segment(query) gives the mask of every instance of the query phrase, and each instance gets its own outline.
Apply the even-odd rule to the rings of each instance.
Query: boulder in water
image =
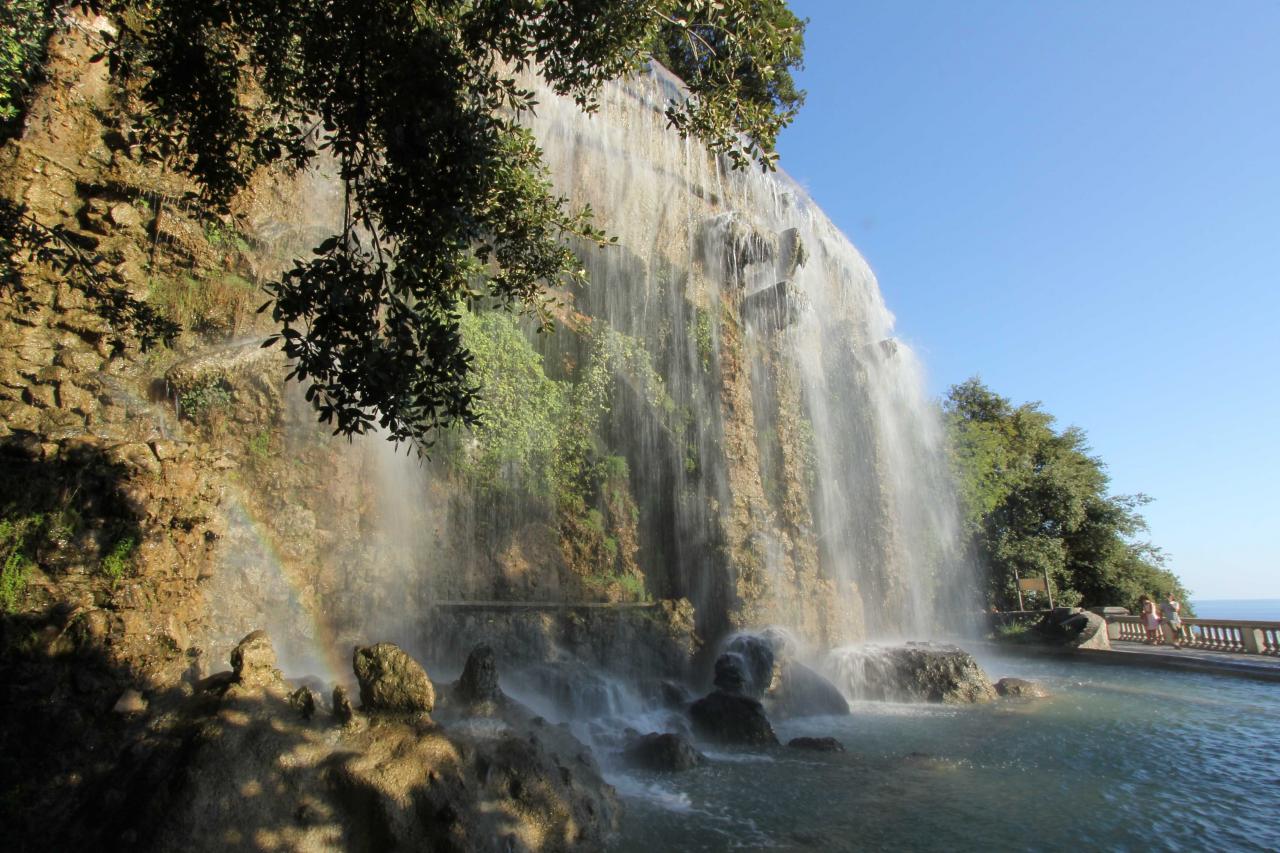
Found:
[[[972,655],[955,646],[911,643],[903,646],[870,646],[846,648],[832,653],[831,665],[849,694],[857,698],[878,701],[919,701],[961,704],[993,700],[996,694],[993,686]]]
[[[634,740],[623,753],[624,760],[630,765],[644,770],[673,772],[691,769],[701,763],[705,758],[683,736],[671,733],[649,733]]]
[[[771,714],[783,717],[797,717],[823,715],[846,715],[850,713],[848,702],[836,686],[822,675],[795,660],[784,662],[776,686],[766,695],[766,703]]]
[[[435,703],[434,687],[423,668],[400,648],[392,643],[380,643],[373,646],[357,648],[353,656],[353,666],[360,688],[361,702],[364,709],[404,713],[431,713]]]
[[[1039,684],[1019,678],[1005,677],[997,681],[994,686],[997,693],[1004,697],[1029,699],[1038,698],[1045,698],[1049,696],[1048,691]]]
[[[456,695],[464,702],[477,703],[497,700],[502,695],[499,685],[495,656],[491,647],[486,644],[479,645],[469,654],[462,674],[455,688]]]
[[[826,752],[844,752],[845,748],[841,742],[833,737],[797,737],[788,742],[787,747],[804,750]]]
[[[768,691],[773,682],[775,666],[774,646],[768,637],[751,634],[739,634],[731,639],[724,651],[716,660],[714,686],[727,693],[743,695],[758,699]]]
[[[785,632],[775,628],[768,628],[758,634],[738,634],[731,639],[715,663],[715,686],[724,692],[762,700],[770,714],[786,717],[849,714],[848,704],[838,688],[823,676],[798,661],[794,641]]]
[[[242,639],[231,654],[231,663],[236,679],[239,683],[248,687],[263,687],[281,681],[283,677],[275,667],[276,657],[269,635],[264,630],[256,630]]]
[[[1069,648],[1109,650],[1111,647],[1107,632],[1105,619],[1097,614],[1078,608],[1062,608],[1052,609],[1027,633],[1045,643]]]
[[[752,745],[777,745],[778,741],[761,703],[749,697],[717,690],[690,705],[689,712],[695,732],[703,737],[724,743]]]

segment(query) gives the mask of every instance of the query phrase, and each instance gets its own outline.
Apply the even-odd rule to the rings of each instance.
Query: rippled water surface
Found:
[[[612,777],[628,804],[619,851],[713,850],[1280,850],[1280,684],[1217,676],[1053,661],[988,659],[982,662],[993,679],[1010,674],[1039,681],[1053,691],[1053,698],[965,707],[859,702],[849,718],[811,718],[776,726],[782,742],[801,735],[835,736],[847,746],[845,754],[816,754],[781,748],[762,753],[714,753],[706,766],[681,775],[631,774]]]

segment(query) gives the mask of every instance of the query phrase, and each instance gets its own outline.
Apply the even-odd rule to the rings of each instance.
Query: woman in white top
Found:
[[[1151,599],[1144,595],[1140,597],[1141,619],[1146,632],[1146,644],[1159,644],[1160,617],[1155,604]]]

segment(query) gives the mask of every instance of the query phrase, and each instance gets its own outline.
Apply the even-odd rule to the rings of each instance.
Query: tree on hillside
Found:
[[[640,68],[655,44],[690,80],[690,98],[667,108],[675,129],[696,134],[740,167],[753,160],[771,168],[777,131],[790,121],[800,100],[788,73],[800,60],[802,25],[779,0],[101,0],[90,4],[121,23],[108,53],[115,78],[140,98],[149,153],[193,177],[210,212],[221,211],[257,170],[275,164],[303,168],[322,152],[333,156],[346,191],[342,228],[267,287],[276,336],[323,422],[350,436],[380,425],[394,438],[428,446],[439,427],[474,420],[476,411],[470,359],[459,330],[459,305],[466,301],[535,312],[546,322],[544,287],[586,276],[565,237],[606,242],[587,210],[574,210],[552,192],[537,144],[520,119],[537,105],[521,74],[531,73],[590,112],[601,84]],[[23,255],[38,260],[40,232],[1,245],[14,269]],[[689,47],[677,63],[670,52],[681,42]],[[5,221],[26,222],[16,208]]]
[[[797,18],[782,0],[756,0],[746,3],[728,4],[718,16],[699,15],[701,4],[687,4],[676,10],[678,17],[663,15],[651,48],[652,56],[680,77],[690,89],[691,101],[669,112],[673,125],[683,132],[692,132],[704,138],[713,151],[725,151],[741,166],[749,155],[770,166],[776,159],[774,147],[778,133],[791,122],[804,102],[805,93],[797,88],[791,71],[803,63],[805,22]],[[745,140],[723,131],[730,128],[750,129]],[[776,36],[759,40],[762,31]]]
[[[1140,594],[1157,595],[1173,589],[1184,602],[1188,595],[1175,575],[1163,567],[1163,555],[1153,545],[1137,538],[1147,527],[1139,511],[1149,497],[1108,495],[1109,480],[1102,460],[1090,454],[1084,432],[1074,427],[1056,431],[1053,418],[1034,402],[1015,407],[1008,399],[997,395],[975,378],[950,388],[944,406],[949,425],[953,463],[959,485],[967,533],[990,572],[989,600],[1005,609],[1017,604],[1016,577],[1050,576],[1056,600],[1064,604],[1136,606]]]

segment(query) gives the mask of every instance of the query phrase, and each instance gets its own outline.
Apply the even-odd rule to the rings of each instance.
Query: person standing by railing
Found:
[[[1146,632],[1146,643],[1152,645],[1158,645],[1160,641],[1159,637],[1160,629],[1160,617],[1154,601],[1144,594],[1139,599],[1141,610],[1141,620]]]
[[[1161,604],[1160,611],[1170,641],[1175,649],[1180,649],[1182,640],[1181,633],[1182,622],[1180,614],[1181,605],[1176,599],[1174,593],[1170,591],[1165,602]]]

